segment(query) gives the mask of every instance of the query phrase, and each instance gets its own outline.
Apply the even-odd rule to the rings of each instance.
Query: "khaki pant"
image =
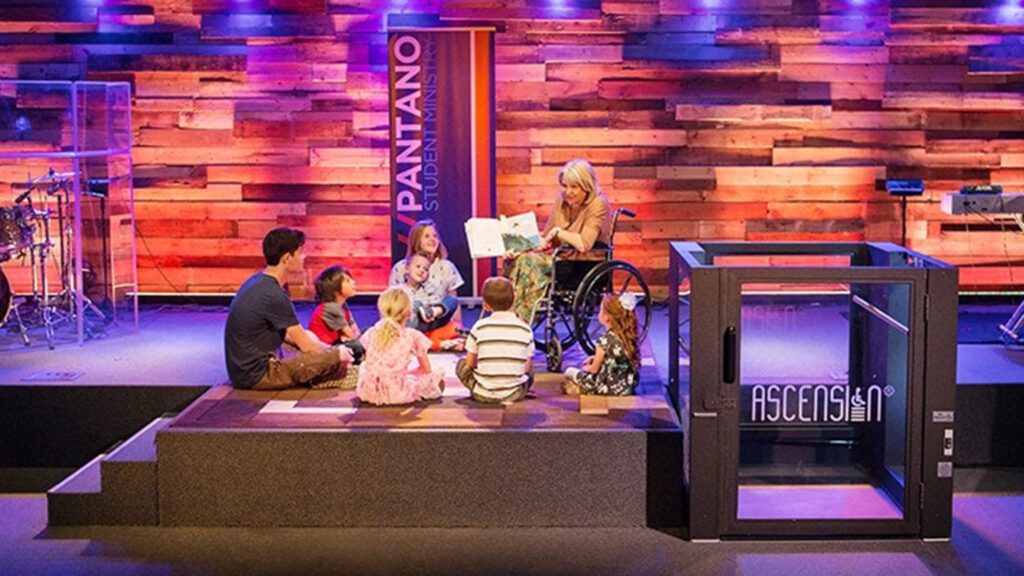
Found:
[[[456,374],[459,380],[465,387],[471,391],[473,400],[484,403],[493,403],[514,402],[524,398],[532,385],[533,381],[533,374],[529,372],[527,382],[505,397],[496,399],[479,395],[476,393],[475,389],[480,386],[475,377],[473,369],[468,364],[464,357],[458,361],[456,368]]]
[[[253,390],[278,390],[301,386],[311,386],[323,381],[343,378],[349,365],[341,363],[338,350],[334,348],[327,348],[313,352],[301,353],[295,356],[281,360],[274,357],[268,357],[268,370],[264,375],[254,386]]]

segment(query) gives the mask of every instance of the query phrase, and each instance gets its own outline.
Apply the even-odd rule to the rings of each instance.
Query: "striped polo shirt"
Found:
[[[474,387],[474,394],[493,399],[503,399],[527,382],[528,377],[525,373],[525,365],[534,353],[534,343],[532,329],[512,311],[497,311],[475,323],[466,341],[466,351],[477,355],[477,363],[474,374],[478,386]]]

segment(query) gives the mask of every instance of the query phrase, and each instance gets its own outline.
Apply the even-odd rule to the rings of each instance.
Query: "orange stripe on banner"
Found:
[[[477,108],[480,103],[476,83],[478,74],[477,63],[479,56],[476,44],[477,36],[476,31],[470,31],[468,35],[469,45],[469,59],[470,121],[470,129],[471,197],[472,207],[471,212],[474,217],[484,214],[482,205],[487,203],[481,200],[481,190],[478,179],[480,159],[478,146],[479,128],[476,114]],[[472,272],[471,284],[473,296],[479,296],[481,292],[481,279],[484,275],[481,260],[471,260]]]
[[[475,68],[473,75],[474,85],[475,113],[474,118],[476,170],[475,192],[477,209],[476,214],[490,216],[494,214],[494,207],[492,203],[493,159],[492,155],[494,131],[493,122],[493,104],[491,91],[493,70],[493,64],[491,56],[491,46],[493,33],[486,31],[474,31],[472,38]],[[481,292],[483,280],[495,273],[495,259],[481,259],[476,262],[477,274],[477,293]]]

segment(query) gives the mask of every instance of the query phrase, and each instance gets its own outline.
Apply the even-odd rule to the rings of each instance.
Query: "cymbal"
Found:
[[[69,179],[74,177],[75,173],[47,173],[36,178],[30,178],[25,181],[25,185],[29,185],[40,182],[44,182],[50,180],[54,180]]]

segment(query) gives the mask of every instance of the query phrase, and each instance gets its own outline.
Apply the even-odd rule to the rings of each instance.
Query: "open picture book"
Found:
[[[507,252],[520,253],[540,246],[541,239],[535,215],[532,211],[508,217],[502,216],[497,219],[489,218],[471,218],[465,224],[466,233],[471,257],[478,258],[499,257]]]

